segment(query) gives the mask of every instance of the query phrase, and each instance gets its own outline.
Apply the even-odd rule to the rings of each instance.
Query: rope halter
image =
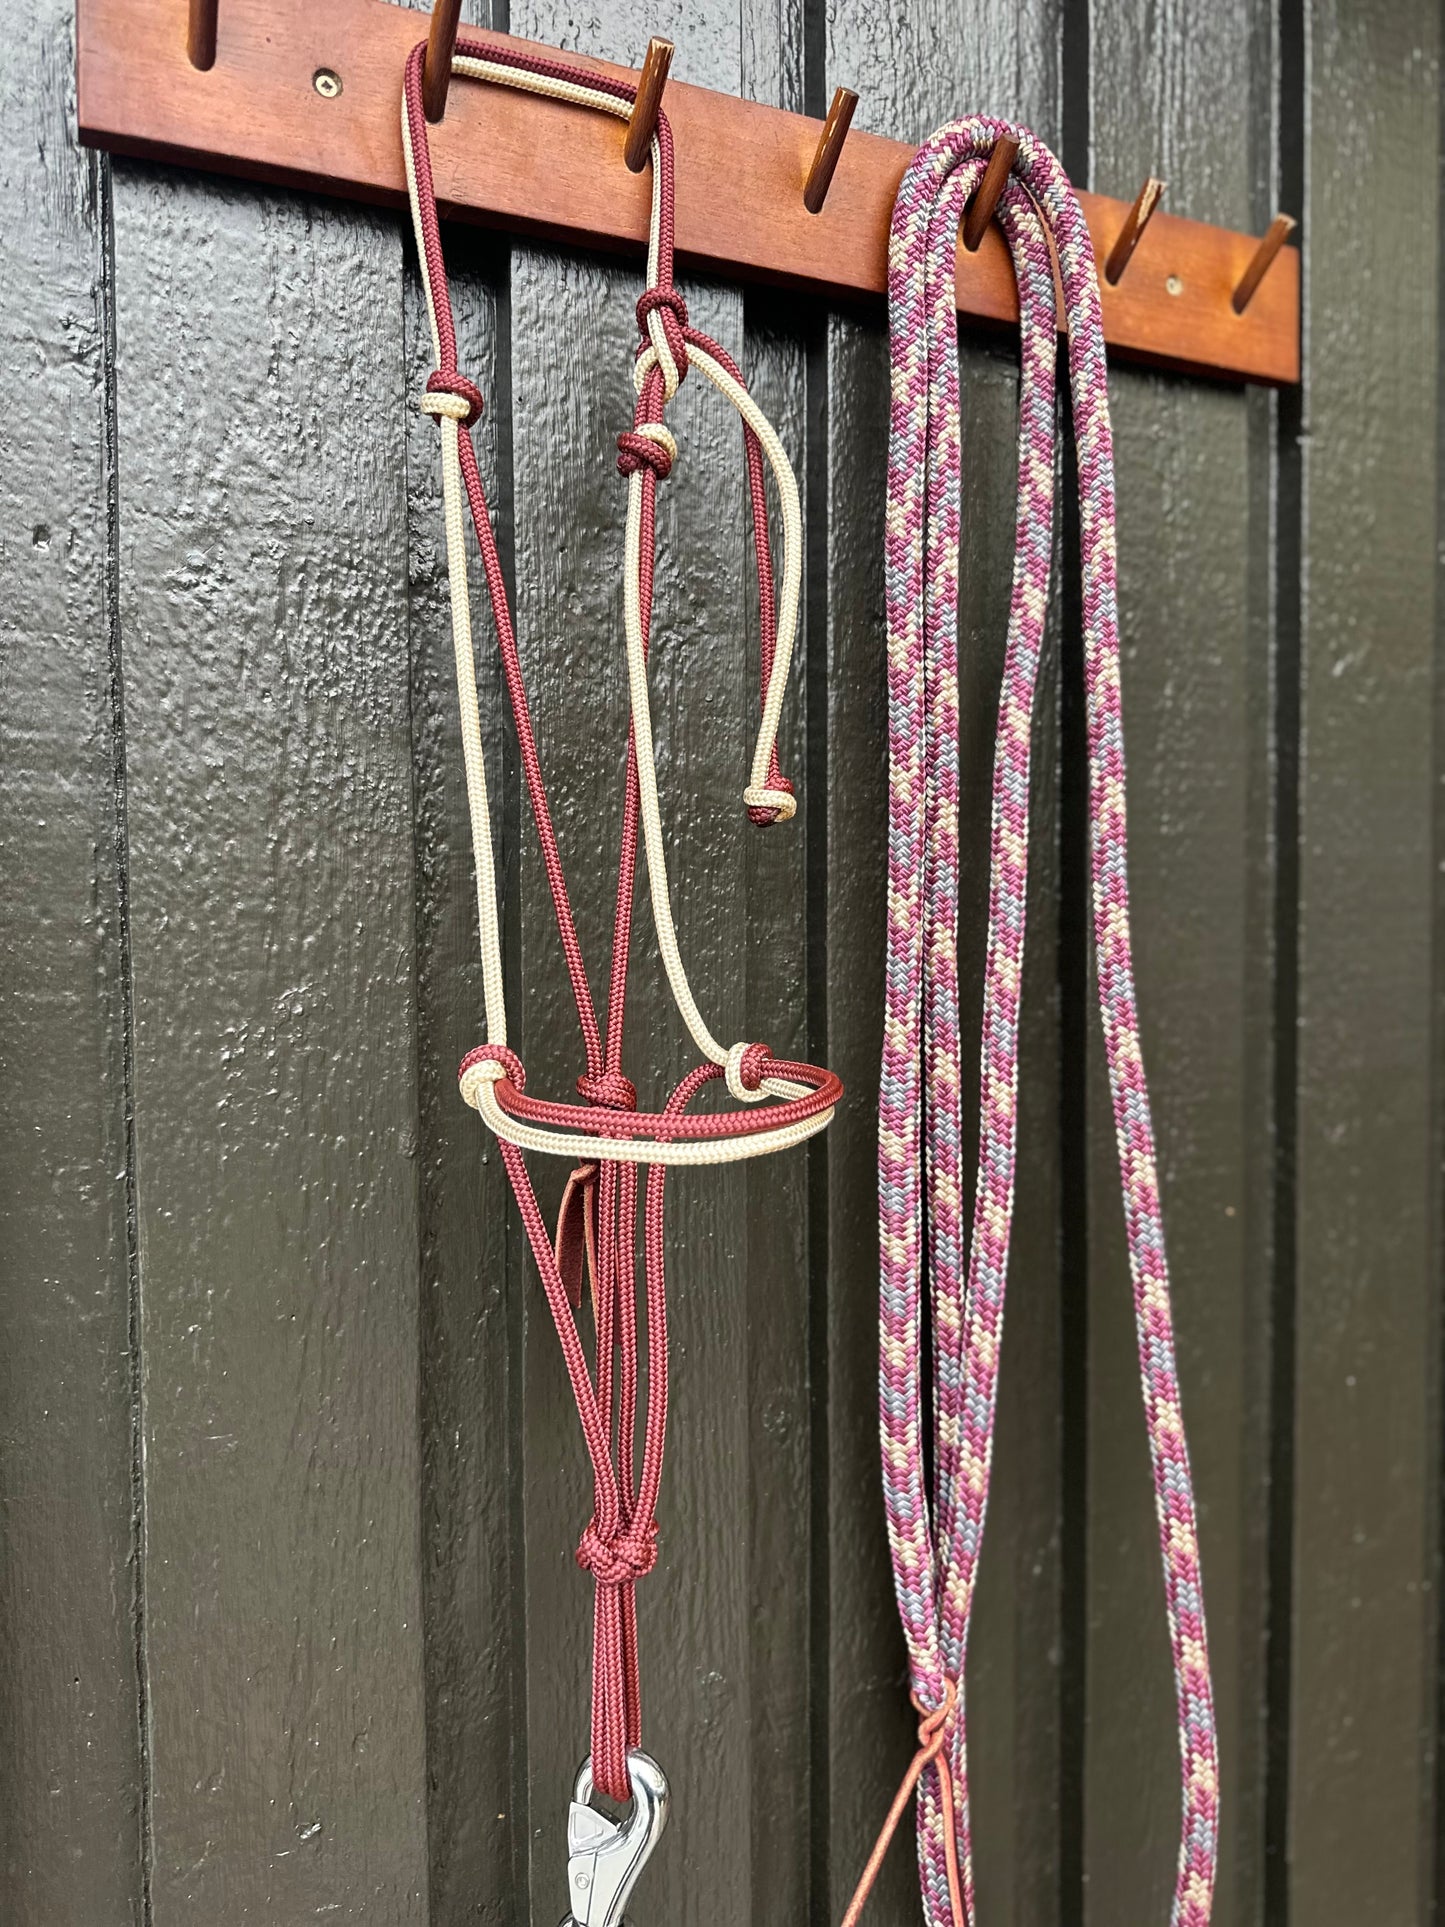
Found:
[[[672,472],[679,451],[663,415],[688,371],[696,368],[739,414],[752,518],[760,610],[760,721],[742,801],[755,824],[792,816],[796,801],[778,765],[777,736],[798,623],[803,551],[798,487],[783,447],[724,349],[692,326],[685,301],[673,284],[673,155],[671,127],[660,113],[652,146],[652,192],[646,286],[637,304],[639,344],[632,368],[634,419],[618,438],[617,466],[628,487],[624,572],[624,624],[631,717],[606,1032],[598,1021],[556,842],[506,588],[470,430],[483,408],[479,389],[460,373],[422,99],[423,43],[409,57],[403,86],[402,133],[411,205],[436,362],[419,405],[439,422],[449,579],[462,740],[476,869],[487,1041],[461,1064],[460,1091],[496,1135],[559,1338],[594,1478],[594,1513],[576,1553],[596,1582],[591,1765],[587,1781],[618,1801],[632,1793],[642,1724],[633,1584],[654,1567],[667,1397],[667,1341],[663,1251],[663,1183],[669,1164],[719,1164],[790,1148],[827,1127],[843,1088],[834,1074],[810,1064],[777,1061],[764,1043],[719,1043],[695,1002],[674,925],[655,765],[647,670],[654,589],[657,485]],[[579,1103],[531,1097],[521,1061],[508,1043],[501,932],[472,632],[466,529],[468,513],[477,539],[524,775],[581,1032],[585,1065],[576,1086]],[[639,1110],[637,1088],[623,1070],[623,1030],[640,836],[661,960],[673,1000],[702,1059],[657,1111]],[[530,91],[626,120],[636,91],[632,83],[480,40],[458,40],[453,74]],[[548,1237],[522,1154],[529,1149],[576,1160],[554,1239]],[[636,1218],[641,1207],[647,1371],[641,1466],[634,1465],[640,1378]],[[775,581],[764,469],[771,468],[782,517],[782,569]],[[576,1320],[588,1277],[596,1326],[595,1373],[590,1369]],[[722,1080],[739,1109],[692,1113],[702,1089]]]

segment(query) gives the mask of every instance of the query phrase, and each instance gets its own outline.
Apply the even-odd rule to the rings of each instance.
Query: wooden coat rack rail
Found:
[[[404,59],[429,28],[426,14],[376,0],[188,0],[148,0],[78,0],[79,116],[81,139],[114,152],[160,159],[392,206],[406,203],[398,104]],[[654,43],[645,94],[664,101],[677,138],[677,255],[686,266],[726,277],[795,286],[840,299],[878,298],[885,290],[888,223],[898,185],[914,149],[849,127],[853,97],[839,89],[828,124],[667,79],[668,43]],[[1261,239],[1157,211],[1162,185],[1150,179],[1133,204],[1087,193],[1081,196],[1099,262],[1106,340],[1116,356],[1211,376],[1281,385],[1300,379],[1300,254],[1281,244],[1293,223],[1281,215]],[[438,194],[447,215],[589,247],[642,251],[646,241],[650,187],[623,160],[628,141],[645,152],[646,129],[506,88],[446,79],[435,60],[428,67],[431,97],[446,110],[431,142]],[[1016,288],[1001,231],[989,224],[972,250],[960,236],[956,290],[961,315],[998,326],[1017,320]],[[438,0],[433,43],[448,49],[456,31],[457,0]],[[969,225],[972,241],[991,207],[984,184]],[[467,37],[548,52],[504,36],[469,33]],[[579,58],[579,63],[616,74],[627,70]],[[959,102],[960,113],[989,103]]]

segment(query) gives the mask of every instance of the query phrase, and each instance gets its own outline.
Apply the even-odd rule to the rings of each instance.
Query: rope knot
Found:
[[[953,1781],[946,1748],[953,1726],[959,1688],[954,1681],[945,1677],[943,1703],[937,1708],[926,1708],[915,1690],[911,1695],[912,1704],[919,1715],[918,1747],[890,1808],[840,1926],[856,1927],[899,1823],[925,1771],[932,1765],[936,1773],[941,1815],[942,1840],[949,1905],[946,1918],[960,1925],[970,1918],[964,1906],[965,1883],[959,1870],[957,1834],[958,1820]]]
[[[515,1053],[504,1045],[484,1045],[469,1051],[462,1061],[458,1073],[460,1092],[464,1101],[475,1108],[480,1108],[480,1093],[483,1086],[506,1078],[518,1092],[524,1090],[526,1080],[524,1068]]]
[[[755,790],[750,787],[743,794],[749,820],[756,826],[765,827],[793,817],[796,813],[795,789],[790,780],[780,775],[765,788]]]
[[[599,1585],[618,1586],[629,1584],[651,1572],[655,1565],[657,1556],[657,1527],[654,1521],[643,1528],[629,1527],[609,1537],[603,1537],[594,1518],[585,1529],[576,1551],[576,1562],[580,1568],[591,1573]]]
[[[645,290],[636,304],[636,316],[640,334],[650,339],[649,319],[653,313],[657,313],[669,348],[680,373],[686,368],[687,360],[684,332],[689,327],[689,314],[685,299],[675,287],[652,287]]]
[[[634,1084],[621,1071],[603,1071],[595,1077],[584,1073],[576,1080],[576,1087],[580,1095],[590,1104],[621,1112],[635,1111],[637,1107],[637,1093]]]
[[[645,467],[650,468],[658,480],[665,479],[670,472],[677,455],[677,443],[669,431],[662,423],[640,423],[632,430],[621,433],[617,438],[618,453],[617,470],[627,477]]]
[[[774,1059],[768,1045],[760,1043],[736,1043],[729,1051],[725,1067],[725,1080],[729,1091],[739,1102],[755,1102],[763,1095],[762,1083],[767,1067]]]
[[[957,1685],[952,1679],[945,1679],[943,1701],[940,1706],[930,1709],[924,1706],[916,1693],[911,1695],[912,1703],[919,1716],[918,1736],[919,1758],[925,1763],[931,1763],[943,1750],[947,1743],[953,1725],[957,1702]]]
[[[423,412],[458,420],[464,426],[469,427],[482,415],[484,403],[482,393],[475,384],[455,370],[449,372],[439,369],[429,375],[420,406]]]

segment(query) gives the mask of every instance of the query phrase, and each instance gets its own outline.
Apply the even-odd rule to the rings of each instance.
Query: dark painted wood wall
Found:
[[[0,1918],[19,1927],[501,1922],[554,1920],[563,1906],[565,1797],[584,1739],[588,1592],[570,1557],[589,1502],[566,1387],[493,1153],[454,1088],[481,1009],[446,613],[434,430],[411,409],[428,357],[404,224],[391,216],[78,152],[68,0],[18,0],[0,48]],[[687,78],[818,113],[837,80],[861,90],[860,124],[911,139],[970,108],[1020,115],[1059,145],[1078,181],[1121,195],[1156,170],[1179,212],[1258,229],[1278,204],[1304,217],[1306,384],[1283,397],[1117,369],[1115,407],[1139,973],[1199,1492],[1225,1772],[1219,1927],[1421,1927],[1436,1920],[1440,1380],[1437,504],[1439,10],[1421,0],[978,0],[656,0],[518,0],[494,25],[626,61],[664,30]],[[875,1473],[873,1094],[879,1039],[884,763],[880,551],[887,350],[881,319],[700,283],[693,312],[744,360],[798,462],[808,513],[806,652],[786,744],[806,802],[792,831],[740,837],[734,793],[749,723],[746,567],[735,429],[689,382],[677,408],[686,458],[665,494],[657,716],[684,937],[723,1028],[829,1061],[850,1085],[849,1107],[812,1153],[678,1180],[673,1195],[676,1398],[660,1569],[642,1591],[651,1743],[674,1777],[677,1817],[637,1898],[637,1923],[832,1922],[910,1747]],[[1085,846],[1074,582],[1062,571],[1040,725],[1019,1196],[997,1477],[971,1680],[982,1918],[998,1927],[1111,1927],[1166,1919],[1176,1806],[1168,1663],[1102,1066],[1083,941]],[[564,845],[598,967],[623,733],[614,434],[626,415],[637,269],[463,233],[451,243],[466,365],[489,396],[483,447],[545,741]],[[977,1023],[991,724],[1006,608],[1016,370],[1006,341],[961,343],[966,419],[966,1018]],[[515,999],[534,1082],[562,1088],[575,1042],[493,671],[486,669]],[[678,1028],[653,990],[637,1000],[638,1064],[660,1082],[685,1062]],[[885,1877],[874,1919],[917,1918],[906,1849]]]

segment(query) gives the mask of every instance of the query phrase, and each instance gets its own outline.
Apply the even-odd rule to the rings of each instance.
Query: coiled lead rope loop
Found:
[[[1075,195],[1057,159],[1026,129],[980,116],[945,126],[916,155],[901,186],[892,222],[889,281],[892,375],[886,562],[890,760],[886,1013],[880,1098],[880,1400],[885,1498],[898,1599],[916,1704],[944,1719],[947,1747],[921,1770],[918,1862],[931,1927],[976,1927],[966,1752],[965,1663],[992,1458],[998,1360],[1013,1204],[1017,1121],[1018,1015],[1026,909],[1030,732],[1053,546],[1056,313],[1052,242],[1067,322],[1080,503],[1094,934],[1100,1004],[1117,1136],[1141,1370],[1175,1667],[1182,1787],[1174,1927],[1205,1927],[1211,1913],[1218,1826],[1217,1754],[1192,1485],[1181,1414],[1152,1125],[1141,1054],[1131,952],[1115,566],[1115,502],[1104,343],[1093,247]],[[961,456],[954,275],[958,225],[996,140],[1012,134],[1021,145],[999,212],[1019,283],[1022,364],[1016,556],[995,758],[977,1173],[971,1243],[965,1253],[958,983],[958,724],[956,647]],[[926,1479],[920,1325],[926,1257],[934,1345],[932,1480]]]

